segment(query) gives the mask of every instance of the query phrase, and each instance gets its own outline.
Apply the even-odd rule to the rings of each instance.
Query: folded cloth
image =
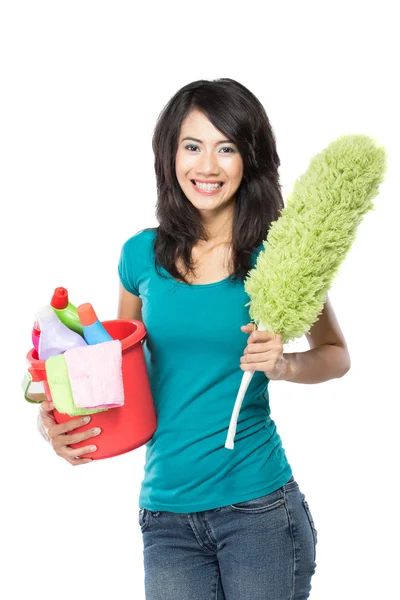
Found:
[[[60,413],[72,416],[102,412],[108,409],[92,410],[87,410],[83,408],[77,408],[74,402],[73,396],[68,373],[68,370],[64,354],[49,357],[45,362],[46,377],[50,390],[55,409]]]
[[[119,339],[70,349],[64,353],[75,406],[82,408],[112,408],[122,406],[124,402],[124,394],[122,374],[122,346]]]

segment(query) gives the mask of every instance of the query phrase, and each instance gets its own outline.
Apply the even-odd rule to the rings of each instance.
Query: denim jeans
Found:
[[[303,600],[309,598],[312,576],[315,572],[317,533],[309,506],[293,476],[285,485],[273,492],[255,499],[210,510],[188,513],[177,513],[140,508],[138,520],[142,533],[146,600]]]

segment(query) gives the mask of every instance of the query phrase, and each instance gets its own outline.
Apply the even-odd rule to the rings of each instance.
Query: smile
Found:
[[[197,181],[197,184],[195,180],[191,180],[191,182],[195,190],[199,193],[207,195],[212,195],[219,192],[219,191],[222,187],[224,183],[222,181],[218,184],[206,184],[198,182]]]

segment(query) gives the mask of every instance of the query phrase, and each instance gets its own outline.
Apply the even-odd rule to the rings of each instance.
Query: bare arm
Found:
[[[307,384],[324,382],[330,379],[341,377],[347,373],[351,365],[351,361],[346,342],[329,299],[328,295],[323,310],[318,319],[313,325],[309,333],[305,334],[311,349],[307,351],[290,353],[284,353],[283,357],[287,364],[287,370],[283,378],[288,381]]]
[[[118,312],[117,319],[125,319],[143,321],[141,311],[142,304],[142,300],[137,296],[126,290],[120,281],[119,294]]]

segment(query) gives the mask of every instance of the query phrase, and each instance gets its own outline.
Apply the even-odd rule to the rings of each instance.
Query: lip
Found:
[[[222,182],[222,186],[221,186],[215,190],[211,190],[209,191],[200,189],[195,185],[194,180],[191,180],[191,183],[197,193],[205,195],[213,195],[219,193],[222,188],[223,188],[224,182]],[[203,183],[217,183],[221,182],[217,180],[211,181],[212,180],[207,181],[201,180],[196,180]]]
[[[222,181],[220,180],[204,180],[198,179],[195,181],[199,181],[201,183],[219,183]],[[196,179],[192,180],[193,181]]]

